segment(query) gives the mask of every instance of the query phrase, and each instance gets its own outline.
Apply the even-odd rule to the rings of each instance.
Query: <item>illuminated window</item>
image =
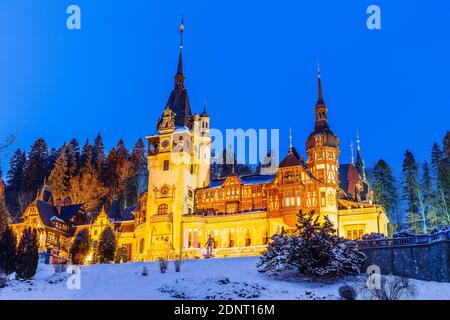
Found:
[[[143,238],[140,240],[139,252],[142,254],[144,251],[145,242]]]
[[[321,205],[322,207],[326,206],[325,192],[321,192],[320,195],[320,199]]]
[[[351,226],[345,227],[345,234],[347,239],[355,240],[358,239],[362,239],[362,238],[364,234],[364,225],[355,225]]]
[[[158,214],[166,214],[168,211],[168,205],[166,204],[162,204],[158,206]]]

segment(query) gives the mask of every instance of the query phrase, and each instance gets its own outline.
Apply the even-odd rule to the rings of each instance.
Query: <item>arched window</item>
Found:
[[[162,204],[158,206],[158,214],[164,214],[168,213],[168,205],[166,204]]]

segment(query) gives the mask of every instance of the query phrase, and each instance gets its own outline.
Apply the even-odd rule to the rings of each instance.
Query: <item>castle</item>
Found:
[[[330,128],[328,121],[328,110],[323,98],[320,69],[318,73],[318,96],[315,108],[315,122],[314,127],[306,142],[306,160],[301,157],[291,142],[289,150],[274,173],[267,174],[240,176],[233,171],[228,176],[218,179],[210,179],[211,155],[210,117],[205,109],[200,115],[193,115],[184,81],[182,45],[181,45],[174,87],[157,123],[156,133],[148,137],[148,188],[135,207],[120,211],[115,202],[107,212],[104,208],[98,214],[86,213],[81,204],[72,204],[69,198],[54,200],[50,189],[45,185],[36,199],[25,211],[22,223],[13,226],[18,234],[25,227],[33,227],[38,231],[41,250],[52,248],[58,256],[67,257],[70,246],[77,234],[82,230],[88,230],[93,240],[98,240],[103,229],[107,226],[113,227],[118,237],[118,245],[126,248],[130,261],[148,261],[163,257],[204,258],[206,253],[206,243],[213,238],[211,257],[233,257],[260,254],[266,247],[271,236],[282,228],[286,230],[295,228],[298,211],[309,212],[313,210],[322,218],[327,215],[336,227],[338,235],[351,239],[357,239],[368,233],[375,232],[387,234],[388,219],[382,206],[372,204],[370,187],[358,143],[357,162],[344,165],[339,164],[339,139]]]

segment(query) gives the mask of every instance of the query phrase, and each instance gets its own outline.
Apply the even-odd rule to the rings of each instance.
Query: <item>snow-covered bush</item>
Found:
[[[66,272],[67,268],[67,265],[63,264],[55,264],[53,265],[55,273],[61,273]]]
[[[331,222],[326,215],[323,224],[319,223],[319,218],[313,212],[306,214],[300,212],[298,215],[299,221],[297,225],[297,229],[292,235],[288,235],[283,231],[279,234],[274,235],[268,249],[262,256],[257,266],[259,271],[265,272],[266,271],[278,272],[293,269],[298,269],[299,273],[307,276],[325,278],[342,276],[352,274],[359,274],[361,268],[366,258],[364,254],[358,250],[356,243],[336,236],[335,231]]]
[[[36,230],[32,231],[30,227],[29,229],[23,230],[22,235],[17,250],[15,270],[16,270],[16,278],[20,280],[27,280],[33,278],[36,273],[37,268],[39,259],[38,246],[38,239]]]
[[[115,233],[112,228],[108,226],[103,231],[100,236],[98,244],[98,256],[100,263],[108,263],[113,262],[116,250],[116,246],[117,242]]]
[[[408,278],[401,277],[397,277],[392,275],[386,276],[381,276],[380,287],[365,286],[364,288],[366,297],[371,299],[382,300],[396,300],[413,298],[417,295],[417,291],[414,286],[410,283]]]
[[[449,232],[450,230],[450,226],[440,226],[438,227],[434,227],[431,232],[431,234],[435,234],[443,232]]]
[[[365,234],[362,238],[362,240],[381,240],[387,238],[383,235],[385,234],[375,233],[377,232],[373,232],[369,234]]]
[[[159,268],[161,272],[161,273],[165,273],[167,271],[169,262],[163,258],[160,258],[159,261]]]
[[[7,276],[5,274],[1,273],[0,274],[0,288],[2,288],[6,287],[7,281]]]
[[[116,263],[126,263],[128,260],[128,251],[126,247],[124,246],[120,246],[117,250],[114,261]]]
[[[175,259],[174,262],[175,270],[176,272],[180,272],[181,270],[182,260],[180,259]]]
[[[144,266],[141,273],[142,276],[148,276],[148,270],[146,266]]]
[[[276,272],[280,272],[292,269],[292,265],[290,264],[291,248],[292,243],[296,240],[288,236],[283,228],[281,231],[282,232],[274,234],[271,238],[271,242],[269,242],[267,250],[263,254],[260,259],[257,265],[258,271],[263,272],[269,271]]]
[[[349,285],[343,285],[339,287],[339,294],[342,300],[356,300],[357,296],[357,292],[355,288],[353,286]]]
[[[416,236],[416,235],[414,231],[410,229],[403,229],[399,231],[393,233],[393,238],[399,238],[412,237]]]
[[[84,262],[87,256],[90,251],[90,247],[91,241],[89,234],[86,230],[81,230],[77,235],[71,248],[70,249],[70,255],[72,263],[76,265],[82,265]]]

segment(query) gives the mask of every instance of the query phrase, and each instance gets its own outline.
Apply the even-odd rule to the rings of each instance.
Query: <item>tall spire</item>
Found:
[[[183,75],[183,69],[182,58],[183,40],[184,22],[184,16],[182,16],[180,27],[179,32],[180,30],[180,38],[179,53],[179,57],[177,71],[177,75]]]
[[[351,158],[351,163],[353,166],[354,162],[354,154],[353,143],[351,140],[350,144]]]
[[[318,96],[315,108],[316,118],[315,128],[321,128],[326,127],[328,126],[327,117],[327,109],[323,99],[323,95],[322,88],[321,77],[320,64],[318,61],[318,71],[317,75],[318,83]]]
[[[174,88],[172,91],[166,104],[173,112],[176,116],[175,121],[175,125],[178,126],[191,127],[190,117],[192,116],[191,112],[190,103],[188,97],[187,91],[184,84],[185,78],[183,71],[182,50],[183,49],[182,42],[182,38],[184,27],[184,18],[182,18],[179,31],[180,32],[180,36],[179,57],[178,62],[177,71],[174,77]]]
[[[357,155],[356,162],[355,166],[358,171],[360,174],[364,182],[367,178],[365,168],[365,164],[361,154],[360,143],[359,132],[357,129]]]
[[[320,61],[318,60],[318,93],[318,99],[317,104],[321,103],[324,104],[323,97],[322,89],[321,78],[320,65]]]
[[[359,135],[359,131],[357,128],[356,138],[357,146],[357,150],[360,151],[360,140]]]

